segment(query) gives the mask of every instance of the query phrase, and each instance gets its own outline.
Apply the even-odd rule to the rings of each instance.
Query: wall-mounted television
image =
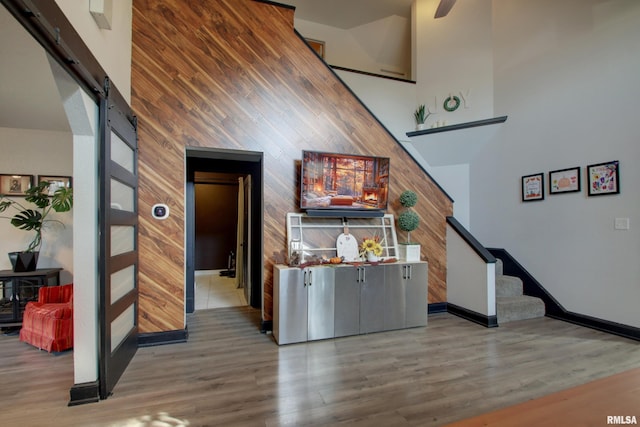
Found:
[[[301,171],[301,185],[300,208],[311,215],[341,215],[350,216],[354,215],[367,216],[367,212],[380,217],[387,208],[388,201],[389,173],[390,162],[389,158],[360,155],[344,154],[304,150],[302,154]]]

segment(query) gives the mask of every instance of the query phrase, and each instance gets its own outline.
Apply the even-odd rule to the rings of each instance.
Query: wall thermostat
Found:
[[[169,207],[165,204],[155,204],[152,208],[152,216],[156,219],[166,219],[169,215]]]

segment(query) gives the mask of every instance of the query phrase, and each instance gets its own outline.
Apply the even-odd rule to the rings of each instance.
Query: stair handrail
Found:
[[[495,268],[496,258],[461,224],[454,217],[450,216],[446,218],[448,227],[447,236],[447,311],[451,313],[487,327],[497,327],[495,284]],[[467,247],[473,249],[470,252]]]
[[[458,221],[452,216],[448,216],[446,219],[447,223],[451,225],[451,226],[469,245],[486,263],[496,263],[497,261],[495,257],[491,253]]]

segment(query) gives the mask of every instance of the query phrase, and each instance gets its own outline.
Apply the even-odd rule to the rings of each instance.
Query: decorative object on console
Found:
[[[345,222],[343,222],[343,231],[336,240],[336,248],[337,256],[343,260],[348,262],[353,261],[357,261],[359,256],[358,249],[357,239],[350,234],[348,224]]]
[[[400,203],[405,209],[398,217],[398,225],[400,229],[407,232],[407,243],[399,243],[400,258],[409,261],[419,261],[421,248],[420,244],[411,242],[410,233],[419,227],[420,219],[417,213],[411,209],[417,202],[417,194],[410,190],[406,190],[401,194],[399,199]]]
[[[289,265],[294,266],[300,265],[301,260],[302,256],[302,246],[300,240],[296,239],[292,239],[290,243],[289,260]]]
[[[377,262],[381,259],[378,258],[382,255],[383,251],[382,245],[380,244],[380,240],[379,236],[375,235],[372,237],[364,239],[360,246],[361,249],[360,256],[370,262]]]
[[[594,196],[610,194],[617,194],[620,192],[619,175],[619,161],[618,160],[597,164],[589,165],[587,166],[588,188],[588,196]]]
[[[375,263],[380,261],[379,257],[372,251],[368,251],[366,254],[366,260],[371,263]]]
[[[0,194],[0,213],[5,213],[10,207],[18,212],[10,217],[1,216],[1,218],[9,219],[11,224],[16,228],[27,231],[33,231],[35,234],[25,251],[19,252],[13,252],[8,255],[16,272],[35,270],[37,265],[38,251],[42,243],[42,232],[44,227],[52,222],[56,222],[64,226],[59,220],[47,219],[52,209],[56,212],[69,212],[73,205],[73,190],[69,187],[58,187],[53,194],[49,195],[50,182],[43,181],[25,191],[24,201],[35,204],[34,208],[27,207],[9,194]]]

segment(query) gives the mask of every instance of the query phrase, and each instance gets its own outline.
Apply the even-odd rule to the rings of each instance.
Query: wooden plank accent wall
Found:
[[[184,329],[185,250],[184,246],[185,178],[185,147],[205,147],[264,152],[264,294],[265,320],[271,320],[272,306],[273,254],[287,249],[285,213],[297,210],[300,160],[302,149],[391,157],[390,213],[399,214],[398,195],[407,188],[416,191],[420,199],[416,209],[422,220],[419,230],[412,233],[412,239],[422,242],[422,257],[430,262],[429,302],[446,302],[446,216],[452,215],[452,203],[334,74],[293,31],[293,9],[251,0],[231,0],[165,1],[133,0],[132,106],[139,119],[140,303],[140,331],[144,333]],[[172,212],[168,220],[158,221],[151,218],[151,206],[159,201],[168,204]]]

